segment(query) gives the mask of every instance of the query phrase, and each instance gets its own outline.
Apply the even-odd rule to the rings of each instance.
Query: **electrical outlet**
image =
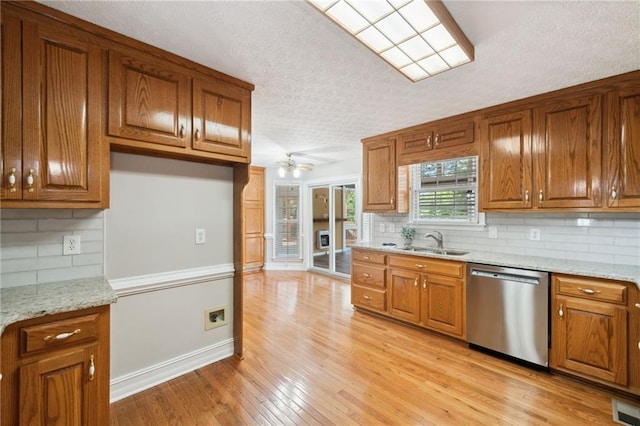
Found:
[[[195,244],[205,244],[206,242],[206,233],[205,229],[195,229]]]
[[[488,230],[489,236],[489,238],[493,239],[497,239],[498,237],[498,231],[496,226],[489,226]]]
[[[205,331],[225,325],[228,323],[226,315],[226,307],[220,307],[218,308],[212,308],[204,310],[204,327]]]
[[[81,239],[80,235],[68,235],[63,237],[63,255],[75,255],[81,253]]]
[[[530,240],[537,241],[539,241],[541,238],[541,231],[538,229],[530,229],[530,235],[529,233]]]

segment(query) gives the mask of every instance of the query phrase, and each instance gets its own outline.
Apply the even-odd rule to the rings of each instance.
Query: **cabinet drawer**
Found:
[[[357,261],[370,263],[383,265],[386,263],[386,259],[387,255],[386,254],[374,252],[357,250],[353,250],[352,253],[353,261]]]
[[[71,345],[79,341],[94,340],[98,338],[98,314],[94,314],[84,316],[30,326],[22,328],[20,332],[21,340],[21,353],[24,354]]]
[[[351,298],[352,304],[381,311],[386,311],[386,292],[356,285],[352,285],[351,290]]]
[[[385,266],[375,266],[352,263],[352,272],[351,277],[354,283],[366,286],[372,286],[384,288],[386,287],[385,274]]]
[[[405,256],[390,256],[389,262],[389,266],[417,271],[426,273],[430,273],[460,278],[463,276],[464,268],[465,264],[461,262],[442,260],[429,258]]]
[[[581,278],[577,277],[559,276],[555,275],[554,278],[557,286],[556,291],[560,294],[588,299],[620,304],[626,304],[627,298],[627,287],[623,284],[618,284],[596,280]]]

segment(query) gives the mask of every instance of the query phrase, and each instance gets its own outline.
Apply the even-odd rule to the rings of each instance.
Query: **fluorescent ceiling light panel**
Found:
[[[414,37],[404,42],[398,46],[401,50],[409,56],[413,61],[417,61],[421,59],[431,55],[435,53],[431,47],[426,43],[422,37],[417,35]]]
[[[383,58],[398,70],[403,67],[413,62],[412,60],[397,47],[393,47],[380,54]]]
[[[427,77],[474,60],[474,48],[448,12],[440,0],[306,0],[343,28],[408,78],[415,82]]]
[[[416,31],[422,32],[440,23],[439,19],[435,15],[427,5],[424,0],[414,0],[399,10],[400,14],[411,24]]]
[[[388,49],[393,47],[393,43],[379,31],[375,27],[371,26],[358,34],[357,36],[360,40],[366,44],[373,50],[377,53]]]
[[[342,0],[327,10],[326,14],[350,32],[354,34],[364,29],[369,26],[368,21],[360,14],[345,2]]]

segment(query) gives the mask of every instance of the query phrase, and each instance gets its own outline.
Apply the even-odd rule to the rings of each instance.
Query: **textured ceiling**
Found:
[[[253,164],[271,167],[284,159],[286,152],[299,153],[298,161],[322,164],[361,156],[361,138],[640,68],[640,2],[574,1],[495,1],[443,1],[447,8],[475,47],[475,62],[413,84],[305,2],[299,1],[71,1],[42,1],[47,5],[255,84],[252,101]]]

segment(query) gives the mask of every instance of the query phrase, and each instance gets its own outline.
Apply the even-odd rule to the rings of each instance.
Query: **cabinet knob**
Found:
[[[638,308],[640,308],[640,303],[635,303],[635,307]]]
[[[179,132],[179,136],[182,138],[184,138],[186,133],[185,128],[185,127],[186,126],[182,125],[181,124]]]
[[[529,196],[529,192],[527,189],[525,192],[525,202],[529,202],[530,198]]]
[[[617,191],[615,185],[613,188],[612,186],[611,193],[611,197],[612,199],[616,199],[617,197]]]
[[[544,199],[543,191],[541,189],[539,192],[539,200],[541,203]]]
[[[34,174],[33,176],[34,170],[33,169],[29,169],[26,181],[27,183],[27,188],[28,192],[34,192],[34,187],[35,179]]]
[[[95,377],[95,369],[96,371],[94,360],[94,355],[91,355],[90,357],[89,368],[89,381],[93,381]]]
[[[560,308],[558,312],[560,318],[563,318],[564,317],[563,304],[562,305],[561,303]]]
[[[8,177],[9,189],[10,192],[16,192],[16,178],[15,174],[16,172],[16,168],[10,168]]]

